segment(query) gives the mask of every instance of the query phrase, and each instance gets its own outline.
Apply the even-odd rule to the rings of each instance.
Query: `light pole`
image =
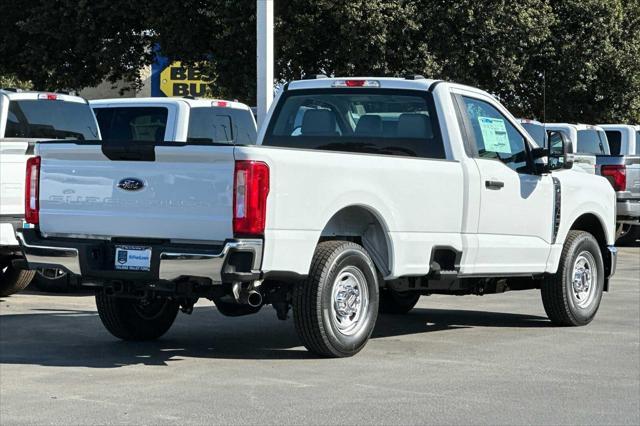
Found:
[[[259,128],[262,124],[273,99],[273,0],[256,0],[257,14],[257,25],[256,29],[257,41],[257,122]]]

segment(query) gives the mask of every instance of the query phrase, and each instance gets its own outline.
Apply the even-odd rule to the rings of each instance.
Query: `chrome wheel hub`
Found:
[[[578,306],[584,308],[589,306],[595,295],[595,287],[597,284],[597,273],[595,260],[591,253],[583,250],[577,257],[574,263],[572,285],[572,295],[575,302]]]
[[[351,335],[356,333],[362,326],[362,319],[368,307],[369,299],[366,279],[363,273],[357,267],[349,266],[341,270],[338,274],[332,288],[331,311],[331,318],[333,323],[339,332],[345,335]]]

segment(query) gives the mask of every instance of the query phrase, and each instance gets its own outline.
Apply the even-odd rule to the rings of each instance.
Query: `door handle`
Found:
[[[485,180],[485,186],[487,189],[498,190],[502,189],[504,186],[504,182],[500,181],[491,180],[487,180],[486,182]]]

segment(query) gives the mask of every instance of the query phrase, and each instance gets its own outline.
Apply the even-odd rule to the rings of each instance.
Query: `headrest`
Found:
[[[398,123],[397,136],[403,138],[415,138],[428,139],[433,137],[433,134],[430,119],[427,115],[419,113],[406,113],[400,115]]]
[[[365,115],[360,117],[358,121],[354,132],[355,136],[382,136],[382,118],[378,115]]]
[[[331,110],[323,109],[310,109],[304,113],[301,129],[301,135],[320,136],[330,136],[336,134],[336,119],[335,115]]]

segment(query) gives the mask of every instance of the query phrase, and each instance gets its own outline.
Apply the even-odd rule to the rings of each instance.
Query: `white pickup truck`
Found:
[[[30,267],[56,266],[81,276],[84,283],[97,287],[96,300],[101,321],[113,335],[126,340],[155,339],[169,330],[179,309],[189,313],[199,297],[212,299],[221,313],[231,316],[250,314],[271,303],[280,319],[286,319],[290,306],[300,339],[309,350],[324,357],[353,356],[366,344],[380,313],[407,313],[423,294],[487,294],[511,290],[540,289],[545,310],[554,325],[584,325],[592,321],[615,268],[615,192],[604,178],[570,171],[569,143],[560,133],[552,134],[549,151],[537,147],[513,116],[493,96],[472,87],[416,77],[412,79],[386,78],[328,78],[289,82],[278,95],[254,146],[165,142],[131,145],[127,151],[109,143],[42,143],[36,149],[37,155],[27,166],[30,185],[26,194],[31,228],[18,233]]]
[[[255,120],[250,108],[242,103],[224,100],[184,98],[131,98],[92,100],[90,104],[96,116],[104,139],[131,141],[221,142],[243,144],[255,144],[257,133]]]
[[[598,173],[609,180],[617,194],[617,213],[620,237],[619,243],[637,245],[640,238],[640,126],[636,126],[617,124],[600,125],[605,131],[611,147],[611,155],[602,155],[597,157],[597,163]]]
[[[69,276],[63,271],[54,268],[40,269],[36,272],[22,269],[24,262],[14,230],[23,226],[25,209],[24,202],[25,164],[28,158],[32,156],[36,141],[46,139],[74,139],[95,140],[101,138],[95,118],[86,100],[80,97],[57,93],[22,91],[5,89],[0,91],[0,296],[6,296],[21,290],[31,282],[35,275],[38,286],[45,289],[67,288]]]
[[[610,155],[610,150],[606,134],[602,127],[584,124],[552,123],[537,123],[547,131],[560,131],[566,134],[570,140],[572,144],[574,156],[574,167],[591,174],[597,174],[596,159],[597,155]],[[520,120],[526,130],[532,132],[531,127],[535,126],[534,122],[527,120]]]

